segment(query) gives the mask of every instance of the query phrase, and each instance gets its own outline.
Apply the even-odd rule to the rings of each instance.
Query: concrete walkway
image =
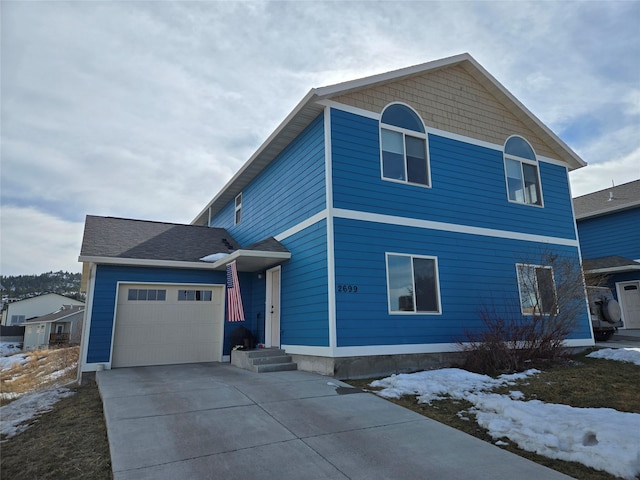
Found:
[[[640,329],[619,329],[609,340],[602,342],[596,342],[596,346],[602,348],[640,348]]]
[[[334,379],[300,371],[256,374],[225,364],[191,364],[187,365],[118,369],[96,373],[104,407],[115,480],[212,479],[272,480],[353,479],[485,479],[554,480],[568,477],[368,393],[362,392]]]

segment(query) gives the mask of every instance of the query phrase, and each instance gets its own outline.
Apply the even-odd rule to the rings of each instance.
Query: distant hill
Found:
[[[40,295],[46,293],[55,293],[79,300],[84,300],[84,294],[80,293],[81,274],[62,271],[50,272],[35,275],[0,276],[0,283],[4,289],[2,292],[3,301],[6,299],[19,300]]]

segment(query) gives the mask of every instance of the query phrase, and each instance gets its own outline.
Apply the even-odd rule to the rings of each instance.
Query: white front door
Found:
[[[266,316],[265,341],[267,347],[280,347],[280,281],[281,267],[276,267],[266,271]]]
[[[618,297],[620,301],[624,323],[624,327],[631,329],[640,328],[640,281],[635,281],[633,282],[625,282],[617,284],[618,292]]]

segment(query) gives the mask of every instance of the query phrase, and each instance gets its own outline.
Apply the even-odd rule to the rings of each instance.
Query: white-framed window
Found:
[[[519,203],[531,205],[542,206],[542,200],[538,162],[534,151],[530,144],[523,138],[518,136],[512,136],[507,139],[504,148],[504,154],[505,172],[507,191],[509,201]]]
[[[25,315],[12,315],[11,318],[10,325],[17,325],[23,323],[25,320]]]
[[[236,225],[240,223],[242,218],[242,193],[240,193],[235,197],[234,210],[234,225]]]
[[[557,298],[555,282],[552,267],[546,266],[523,264],[516,264],[519,294],[521,307],[521,312],[526,315],[542,314],[546,315],[554,313],[554,309],[557,309]]]
[[[389,312],[393,314],[399,313],[440,314],[441,309],[437,257],[392,253],[386,253],[388,304]]]
[[[427,144],[427,137],[424,125],[419,115],[412,109],[406,105],[399,103],[392,103],[387,106],[381,114],[380,124],[381,171],[383,180],[393,181],[430,187],[430,179],[429,158]]]

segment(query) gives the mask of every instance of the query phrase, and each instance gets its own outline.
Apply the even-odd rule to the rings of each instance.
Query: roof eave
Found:
[[[595,269],[585,270],[585,273],[594,274],[607,274],[620,273],[630,271],[636,271],[640,270],[640,265],[626,265],[624,266],[599,268]]]
[[[628,203],[622,205],[618,205],[607,208],[594,211],[590,212],[586,212],[581,214],[576,214],[575,218],[578,220],[586,219],[600,216],[630,209],[640,206],[640,200]]]
[[[200,212],[191,223],[195,225],[208,225],[209,209],[212,208],[213,215],[230,201],[263,169],[267,166],[274,157],[284,149],[293,138],[303,131],[325,107],[320,105],[315,108],[308,108],[316,101],[316,89],[311,89],[274,131],[217,194]],[[294,124],[298,128],[290,128]]]
[[[197,262],[150,259],[141,259],[114,257],[88,256],[84,256],[80,255],[78,259],[79,262],[86,262],[105,265],[134,266],[151,267],[164,267],[188,269],[214,269],[213,264],[205,262]]]

